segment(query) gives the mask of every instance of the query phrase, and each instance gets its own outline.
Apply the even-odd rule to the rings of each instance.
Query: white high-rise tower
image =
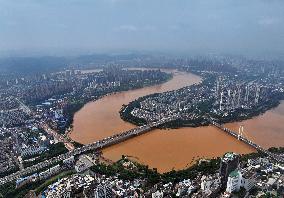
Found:
[[[258,85],[256,85],[256,89],[255,100],[256,105],[259,101],[260,91],[260,86]]]
[[[220,95],[221,95],[220,100],[220,105],[219,110],[222,111],[223,110],[222,106],[223,102],[223,90]]]

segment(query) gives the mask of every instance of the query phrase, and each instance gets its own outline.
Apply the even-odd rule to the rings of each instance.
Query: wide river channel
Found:
[[[103,150],[103,155],[107,158],[115,161],[121,158],[122,155],[130,156],[134,159],[153,168],[157,168],[159,172],[182,169],[191,165],[198,159],[203,158],[211,158],[223,155],[227,151],[233,151],[239,153],[247,153],[255,151],[246,145],[212,126],[207,127],[187,128],[164,130],[154,130],[116,145],[107,148]],[[169,81],[163,84],[134,90],[122,92],[106,96],[96,101],[88,103],[74,115],[73,129],[69,136],[75,141],[85,144],[87,144],[111,135],[116,134],[135,127],[135,126],[120,119],[119,111],[123,104],[127,104],[137,98],[148,94],[178,89],[201,81],[200,77],[190,73],[186,73],[173,70],[163,70],[174,73],[173,78]],[[284,101],[279,106],[259,116],[242,122],[230,123],[226,124],[227,127],[237,131],[240,125],[243,125],[246,136],[260,145],[266,148],[274,146],[284,146]]]

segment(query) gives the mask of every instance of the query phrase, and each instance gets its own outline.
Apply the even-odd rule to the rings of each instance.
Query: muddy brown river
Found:
[[[243,143],[238,141],[232,137],[213,127],[209,127],[185,128],[166,130],[155,130],[110,147],[103,150],[104,156],[114,161],[120,159],[122,155],[130,156],[134,159],[153,168],[157,168],[159,172],[165,172],[174,169],[182,169],[191,165],[198,159],[203,158],[210,158],[220,156],[227,151],[233,151],[239,153],[247,153],[255,151]],[[173,79],[163,84],[140,89],[122,92],[106,96],[97,101],[88,103],[74,115],[73,129],[70,135],[72,139],[83,144],[87,144],[103,138],[135,127],[135,126],[120,119],[119,112],[122,105],[130,102],[139,97],[153,93],[169,91],[197,83],[201,81],[200,77],[190,73],[179,72],[175,70],[167,70],[165,71],[174,73]],[[284,101],[278,107],[252,119],[241,122],[225,124],[231,129],[237,130],[240,125],[244,126],[246,136],[253,140],[257,143],[266,148],[274,146],[284,146]]]

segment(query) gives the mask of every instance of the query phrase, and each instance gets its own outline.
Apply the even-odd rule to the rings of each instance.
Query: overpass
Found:
[[[261,146],[246,138],[239,133],[233,131],[214,121],[210,120],[210,123],[214,126],[237,139],[243,142],[249,146],[267,155],[271,158],[280,163],[284,163],[284,158],[283,156],[272,153],[261,147]]]
[[[169,118],[164,118],[158,121],[146,124],[147,125],[140,126],[124,132],[107,137],[103,139],[87,145],[85,145],[79,148],[74,149],[68,152],[52,158],[36,164],[16,172],[4,177],[0,178],[0,186],[5,184],[6,183],[11,182],[21,177],[32,174],[33,173],[49,167],[62,161],[69,158],[69,157],[78,155],[94,150],[102,149],[112,145],[117,144],[131,138],[145,133],[150,131],[154,128],[171,121],[175,120],[178,116],[173,116]]]

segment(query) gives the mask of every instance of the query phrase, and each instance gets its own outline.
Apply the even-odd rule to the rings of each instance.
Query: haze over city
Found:
[[[284,0],[0,0],[0,198],[165,198],[284,198]]]
[[[283,55],[284,36],[284,2],[280,0],[241,0],[237,1],[231,0],[182,0],[178,1],[168,0],[85,0],[51,0],[47,1],[27,0],[0,0],[0,47],[2,56],[7,55],[11,56],[16,55],[77,55],[87,53],[93,53],[141,51],[153,51],[177,53],[224,53],[262,55]]]

